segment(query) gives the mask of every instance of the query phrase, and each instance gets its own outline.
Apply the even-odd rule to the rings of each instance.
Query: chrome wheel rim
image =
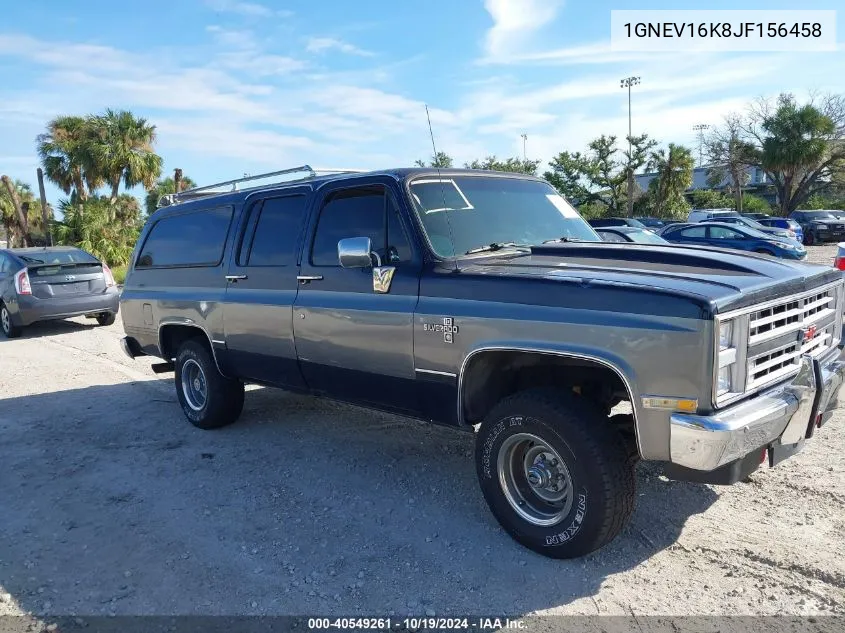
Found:
[[[2,324],[2,328],[5,333],[8,333],[10,330],[10,317],[7,309],[4,305],[4,307],[0,308],[0,321]]]
[[[523,519],[534,525],[541,526],[550,526],[559,522],[571,511],[573,495],[573,486],[571,476],[565,462],[551,446],[538,436],[527,433],[518,433],[506,439],[498,451],[497,468],[501,487],[509,504]]]
[[[181,374],[181,379],[182,389],[185,400],[191,409],[198,411],[202,410],[206,403],[207,397],[207,382],[203,371],[199,364],[193,359],[188,359],[183,364]]]

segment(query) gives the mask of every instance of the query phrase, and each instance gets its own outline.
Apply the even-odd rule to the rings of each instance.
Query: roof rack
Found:
[[[189,189],[177,193],[161,195],[157,204],[159,208],[172,205],[180,201],[221,194],[226,191],[208,191],[210,190],[232,185],[231,191],[238,191],[238,184],[268,178],[305,172],[302,177],[281,181],[285,184],[310,179],[323,174],[348,173],[363,173],[367,170],[357,169],[316,169],[307,164],[301,166],[265,173],[245,176],[240,178]]]

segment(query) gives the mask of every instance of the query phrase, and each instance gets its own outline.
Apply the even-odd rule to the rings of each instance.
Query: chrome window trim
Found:
[[[464,419],[463,404],[463,391],[465,370],[471,358],[483,352],[496,351],[509,351],[533,353],[591,361],[611,370],[620,378],[627,391],[631,405],[634,422],[635,437],[638,453],[642,456],[637,408],[634,391],[630,382],[624,372],[611,362],[605,359],[596,356],[575,352],[570,352],[515,345],[491,345],[473,349],[463,359],[458,376],[457,403],[457,418],[458,426],[465,426],[469,423]]]

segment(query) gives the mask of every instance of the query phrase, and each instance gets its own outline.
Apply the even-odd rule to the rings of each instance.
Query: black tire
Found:
[[[0,329],[6,337],[10,339],[19,337],[22,332],[22,327],[16,325],[12,322],[10,313],[4,303],[0,300]]]
[[[115,313],[109,312],[101,313],[96,316],[96,320],[100,326],[108,326],[114,324],[116,317]]]
[[[810,246],[810,245],[814,245],[816,241],[816,238],[812,231],[808,231],[805,233],[804,240],[804,244]]]
[[[194,338],[182,344],[177,352],[175,364],[175,385],[179,402],[186,417],[196,427],[206,430],[216,429],[234,423],[238,418],[244,405],[244,386],[242,382],[227,378],[220,374],[210,351],[206,345]],[[200,379],[200,386],[193,390],[194,379]],[[183,375],[187,370],[187,385],[183,382]],[[198,398],[202,392],[205,398]]]
[[[633,511],[635,499],[634,465],[623,438],[595,408],[568,394],[546,389],[519,392],[501,401],[483,421],[476,442],[476,468],[482,491],[490,509],[503,528],[520,544],[547,557],[560,559],[580,557],[601,548],[615,538],[627,523]],[[507,475],[508,467],[500,465],[500,454],[504,463],[523,465],[528,462],[537,465],[530,457],[532,451],[541,450],[543,445],[552,449],[562,462],[570,484],[566,499],[548,513],[548,525],[540,525],[518,514],[516,507],[533,514],[536,507],[548,508],[523,477],[521,485],[506,486],[500,481],[516,481]],[[516,442],[526,443],[527,450],[508,449]],[[532,445],[526,436],[532,436],[542,441]],[[521,503],[508,501],[520,494]],[[506,493],[506,487],[522,491]],[[556,477],[564,478],[558,470]]]

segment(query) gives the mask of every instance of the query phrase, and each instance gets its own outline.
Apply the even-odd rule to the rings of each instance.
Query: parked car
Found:
[[[55,320],[84,315],[96,319],[100,325],[112,325],[119,308],[119,293],[109,267],[88,252],[72,246],[18,248],[0,250],[0,328],[7,338],[14,338],[20,335],[24,327],[39,321]]]
[[[805,244],[812,245],[818,242],[832,241],[845,238],[845,221],[838,218],[829,210],[811,210],[809,211],[795,211],[788,216],[802,227]]]
[[[803,229],[799,223],[789,218],[773,217],[769,217],[758,220],[759,223],[765,227],[784,229],[790,230],[794,232],[794,239],[799,242],[804,243],[804,238]]]
[[[649,217],[635,217],[634,220],[636,220],[642,224],[647,228],[657,231],[670,224],[677,221],[659,218]]]
[[[661,237],[670,242],[687,245],[705,245],[753,252],[781,258],[801,260],[807,257],[806,249],[797,241],[764,233],[740,224],[730,224],[719,222],[704,222],[689,225],[664,232]]]
[[[726,209],[693,209],[688,215],[687,222],[699,222],[730,216],[740,216],[735,210],[724,208]]]
[[[618,227],[605,227],[595,228],[596,232],[604,241],[647,244],[667,244],[668,242],[650,230],[627,226],[622,226]]]
[[[770,218],[771,216],[769,214],[757,212],[753,212],[747,213],[741,213],[742,216],[759,222],[764,219]]]
[[[733,484],[758,469],[766,456],[771,467],[802,449],[806,438],[832,415],[845,374],[840,347],[845,284],[834,268],[739,254],[729,250],[606,243],[545,180],[521,174],[452,169],[396,169],[363,173],[318,174],[308,166],[284,170],[288,181],[214,194],[233,181],[166,197],[165,204],[146,220],[130,263],[121,300],[125,354],[160,357],[155,372],[173,371],[177,399],[187,419],[201,430],[235,423],[243,409],[245,381],[308,393],[463,429],[475,435],[475,464],[481,490],[493,515],[516,541],[548,557],[580,557],[611,542],[627,523],[636,501],[634,467],[638,458],[662,462],[667,477],[719,484]],[[619,402],[630,402],[630,414],[610,415]],[[796,317],[773,322],[767,315],[789,310]],[[325,460],[325,446],[313,446],[315,464]],[[235,180],[238,185],[273,174]],[[374,469],[383,456],[373,449]]]
[[[722,223],[744,226],[768,234],[788,239],[797,240],[797,235],[793,230],[788,228],[770,227],[765,226],[754,220],[742,216],[738,215],[730,215],[718,216],[711,221],[716,221]]]
[[[649,229],[646,225],[634,218],[614,217],[607,218],[595,218],[588,221],[593,228],[599,227],[628,226],[644,229]]]
[[[837,245],[837,253],[836,253],[833,265],[836,268],[841,271],[845,271],[845,242],[842,242]]]

